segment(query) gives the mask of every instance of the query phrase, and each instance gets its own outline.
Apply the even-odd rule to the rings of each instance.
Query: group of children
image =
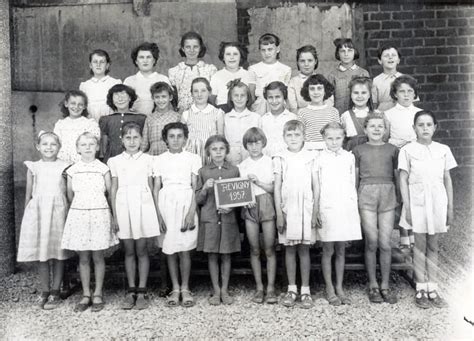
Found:
[[[221,43],[219,57],[225,66],[221,71],[201,60],[206,51],[202,37],[193,31],[183,35],[179,52],[186,59],[169,70],[169,78],[154,71],[159,55],[158,45],[146,42],[133,50],[131,57],[139,72],[121,82],[108,76],[110,57],[105,51],[95,50],[90,55],[91,79],[81,84],[80,90],[69,91],[60,106],[65,118],[58,121],[53,132],[40,132],[36,145],[42,160],[25,163],[28,169],[25,207],[18,252],[18,262],[39,261],[41,285],[40,307],[53,310],[60,302],[59,291],[64,270],[64,261],[77,252],[83,294],[74,311],[100,311],[104,306],[102,285],[105,273],[104,251],[123,241],[128,289],[122,305],[123,309],[145,309],[148,305],[147,282],[150,263],[146,241],[155,240],[165,255],[172,287],[166,299],[166,305],[190,307],[196,304],[189,287],[193,249],[207,253],[212,289],[209,305],[233,304],[228,288],[231,269],[231,254],[241,250],[241,231],[245,230],[250,247],[250,261],[256,284],[252,302],[294,306],[298,300],[302,308],[311,308],[313,304],[310,288],[310,246],[318,240],[322,242],[322,272],[326,287],[326,298],[331,305],[352,304],[343,287],[346,242],[364,238],[369,301],[396,303],[398,298],[389,285],[391,262],[391,236],[394,225],[400,224],[401,249],[413,249],[416,286],[415,304],[420,307],[441,306],[445,303],[437,291],[437,259],[439,234],[446,231],[453,218],[452,186],[449,170],[457,166],[449,147],[431,140],[438,124],[433,113],[416,108],[413,103],[417,97],[416,79],[396,72],[401,55],[394,46],[380,48],[379,60],[384,72],[372,81],[367,71],[356,65],[358,51],[350,39],[336,39],[336,58],[341,63],[326,77],[316,73],[318,59],[315,47],[308,45],[297,50],[298,75],[291,79],[291,68],[279,62],[280,40],[273,34],[265,34],[258,40],[262,61],[245,70],[246,52],[239,43]],[[256,201],[240,209],[216,207],[214,181],[240,177],[250,179]],[[275,242],[284,244],[288,289],[279,301],[275,289],[276,263]],[[267,286],[263,284],[260,254],[263,249],[266,257]],[[90,291],[91,258],[94,264],[95,290]],[[296,283],[297,257],[300,265],[301,285],[299,292]],[[377,248],[379,252],[381,283],[376,278]],[[400,222],[395,222],[397,210],[401,212]],[[50,284],[50,267],[54,273]]]

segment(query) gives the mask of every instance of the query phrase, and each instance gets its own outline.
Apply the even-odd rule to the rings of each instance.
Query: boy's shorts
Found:
[[[251,208],[246,207],[242,209],[242,217],[244,220],[248,220],[258,224],[266,221],[270,221],[275,219],[275,212],[273,198],[269,193],[265,193],[255,197],[256,202],[256,206]]]
[[[387,212],[393,210],[397,207],[396,193],[395,184],[365,184],[359,186],[358,195],[358,203],[359,209],[377,212]]]

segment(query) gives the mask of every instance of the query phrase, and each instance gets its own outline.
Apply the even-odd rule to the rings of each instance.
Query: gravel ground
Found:
[[[368,302],[366,291],[366,278],[364,273],[347,272],[345,284],[347,292],[353,300],[352,306],[330,307],[322,295],[324,287],[320,277],[311,285],[315,307],[306,311],[298,307],[290,309],[277,305],[257,305],[250,302],[253,291],[252,279],[248,277],[231,277],[232,292],[237,302],[230,306],[210,306],[207,301],[210,285],[208,278],[204,277],[193,278],[196,306],[192,308],[166,308],[164,299],[156,297],[155,291],[151,295],[152,303],[149,309],[142,311],[121,311],[118,306],[125,292],[118,288],[111,288],[112,283],[108,283],[105,295],[106,307],[102,312],[94,313],[88,311],[78,314],[72,310],[80,298],[79,293],[74,294],[57,309],[52,311],[45,311],[34,308],[31,303],[37,296],[36,290],[38,279],[34,271],[28,270],[0,279],[0,339],[75,339],[218,339],[298,339],[302,338],[381,339],[474,339],[473,327],[462,320],[466,316],[473,321],[472,301],[472,219],[471,174],[464,171],[455,177],[455,223],[449,233],[444,236],[441,243],[440,265],[444,292],[450,306],[446,309],[417,309],[413,302],[414,291],[404,279],[394,272],[392,282],[398,294],[399,303],[394,305],[383,304],[375,305]]]

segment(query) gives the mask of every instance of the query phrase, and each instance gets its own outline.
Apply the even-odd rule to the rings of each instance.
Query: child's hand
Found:
[[[184,224],[181,229],[181,232],[190,231],[194,230],[196,226],[195,224],[194,217],[194,212],[188,212],[188,213],[185,218],[184,223]]]
[[[114,232],[114,233],[118,233],[119,231],[119,226],[116,218],[115,216],[113,220],[113,224],[112,228]]]
[[[258,181],[258,177],[256,175],[252,174],[248,174],[248,179],[252,181],[251,182],[255,183],[255,185]]]
[[[205,183],[203,187],[207,190],[210,189],[212,189],[214,186],[214,181],[215,183],[214,179],[210,178],[212,179],[208,179]]]
[[[160,232],[162,233],[166,233],[167,229],[166,225],[163,218],[162,218],[161,214],[158,214],[158,220],[160,228]]]
[[[219,214],[227,214],[231,212],[233,210],[230,208],[219,208],[218,211]]]
[[[252,208],[256,207],[256,202],[252,202],[248,204],[247,203],[247,208],[251,209]]]
[[[447,226],[450,226],[453,222],[454,217],[454,213],[452,207],[450,210],[448,207],[447,216],[447,223],[446,221]]]
[[[281,235],[283,233],[286,227],[286,222],[284,217],[283,214],[277,214],[276,222],[278,231]]]
[[[404,205],[405,213],[405,218],[407,222],[411,227],[412,225],[412,221],[411,210],[409,206],[410,205]]]
[[[312,229],[317,229],[315,228],[322,229],[322,226],[320,216],[318,213],[312,215],[311,225]]]

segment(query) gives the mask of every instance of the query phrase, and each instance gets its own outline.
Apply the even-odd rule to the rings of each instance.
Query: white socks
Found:
[[[301,290],[300,294],[302,295],[306,295],[304,294],[310,295],[310,288],[309,286],[305,287],[304,288],[302,285]]]
[[[291,292],[297,293],[297,286],[295,285],[288,285],[288,291]]]
[[[300,290],[300,294],[303,295],[305,294],[310,295],[310,288],[308,285],[307,287],[301,286]],[[297,287],[296,285],[288,285],[288,291],[291,292],[297,293],[298,292]]]

